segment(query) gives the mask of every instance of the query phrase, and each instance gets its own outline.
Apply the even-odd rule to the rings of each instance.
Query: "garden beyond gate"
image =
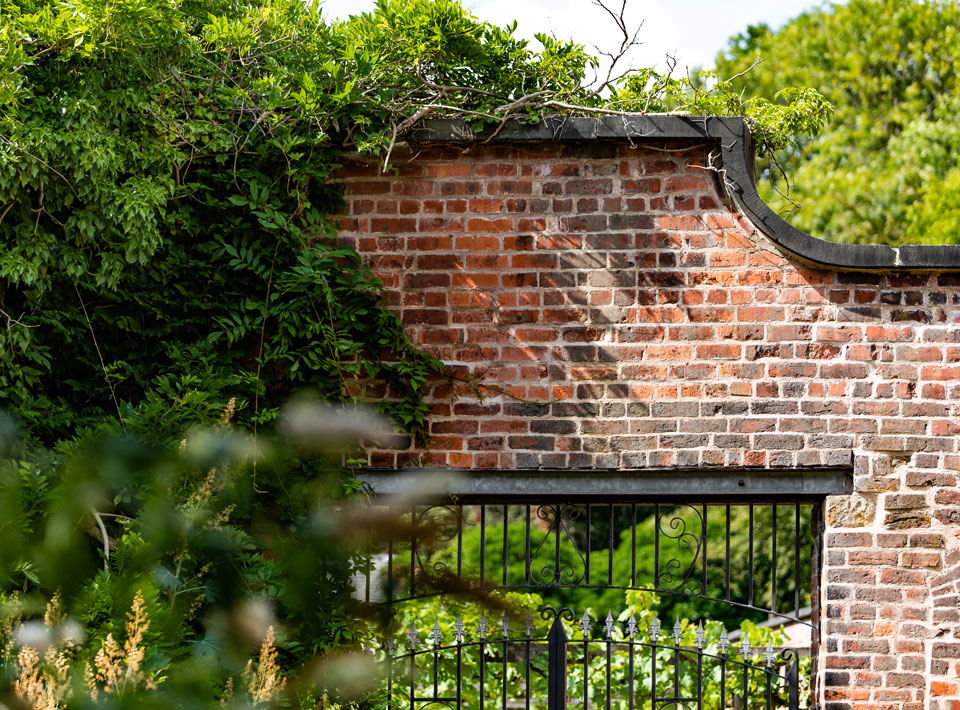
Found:
[[[705,502],[590,497],[559,500],[522,496],[490,496],[413,506],[403,514],[406,533],[372,554],[361,583],[366,600],[388,605],[393,624],[381,647],[386,705],[401,710],[529,710],[534,709],[701,710],[799,708],[806,703],[812,661],[807,652],[817,636],[816,614],[810,615],[819,554],[819,506],[804,500]]]

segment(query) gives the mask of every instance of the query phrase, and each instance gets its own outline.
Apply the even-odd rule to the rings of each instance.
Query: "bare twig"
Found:
[[[0,309],[0,315],[7,319],[7,329],[10,330],[13,324],[23,327],[28,328],[35,328],[39,325],[28,325],[13,317],[8,313],[2,309]]]
[[[108,534],[104,523],[99,513],[95,508],[91,507],[90,510],[97,524],[100,533],[104,551],[104,572],[109,572],[110,544],[110,538]]]
[[[389,160],[395,145],[398,131],[397,123],[393,123],[393,129],[390,143],[386,152],[383,165],[381,172],[385,173],[389,164]]]
[[[731,82],[740,77],[748,73],[755,67],[764,61],[764,58],[760,57],[752,63],[749,67],[742,71],[724,80],[726,82]]]
[[[114,403],[122,426],[125,428],[125,422],[122,415],[118,400],[116,396],[115,389],[106,368],[104,359],[101,352],[84,302],[77,286],[74,283],[74,288],[77,296],[97,354],[100,362],[104,377],[110,391],[112,399]]]
[[[589,98],[599,96],[602,91],[631,73],[631,68],[618,75],[614,75],[617,65],[632,48],[641,44],[637,39],[645,22],[641,21],[632,35],[628,29],[625,17],[627,0],[622,0],[621,7],[616,13],[601,0],[594,0],[594,4],[602,9],[611,17],[622,36],[620,46],[616,53],[608,52],[596,48],[600,54],[609,58],[610,62],[605,79],[589,94]]]

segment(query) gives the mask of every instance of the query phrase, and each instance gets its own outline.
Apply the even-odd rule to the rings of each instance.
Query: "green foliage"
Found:
[[[0,607],[0,665],[6,675],[21,673],[24,664],[13,641],[20,621],[47,617],[44,637],[55,642],[66,626],[49,622],[51,599],[58,599],[65,619],[77,627],[78,642],[59,646],[76,682],[70,707],[89,705],[89,691],[81,682],[85,666],[113,640],[129,638],[129,613],[139,595],[147,624],[140,624],[141,660],[138,691],[125,694],[158,707],[209,706],[222,695],[229,677],[240,687],[244,667],[270,626],[275,628],[281,663],[300,697],[322,688],[326,679],[307,663],[333,648],[358,648],[371,629],[351,600],[351,578],[364,534],[332,508],[355,483],[343,477],[338,449],[311,454],[291,440],[244,434],[225,423],[213,429],[193,431],[177,450],[144,444],[125,434],[97,438],[50,461],[0,459],[0,538],[0,583],[5,604]],[[143,695],[146,678],[158,684],[155,693]],[[105,701],[121,701],[120,693],[106,693]],[[238,706],[244,706],[245,691],[237,695]],[[10,705],[6,692],[0,689],[0,699]]]
[[[392,396],[381,406],[414,433],[423,433],[422,387],[438,364],[409,343],[397,318],[383,307],[380,286],[353,250],[338,245],[326,214],[339,204],[338,194],[325,184],[343,147],[327,134],[371,116],[352,75],[364,71],[367,82],[380,82],[376,45],[365,54],[358,49],[371,28],[324,24],[317,9],[294,1],[242,7],[213,3],[159,3],[128,0],[119,3],[81,2],[70,5],[3,6],[2,22],[7,43],[3,61],[17,68],[15,87],[0,111],[0,272],[2,317],[0,387],[4,401],[41,441],[50,443],[86,425],[134,416],[132,411],[163,395],[172,412],[204,399],[220,410],[229,396],[241,393],[241,419],[253,425],[269,421],[293,388],[311,386],[329,400],[347,399],[354,379],[385,380]],[[159,412],[151,425],[177,437],[177,426],[167,426],[171,412]],[[73,357],[58,355],[65,344]]]
[[[721,78],[712,71],[700,71],[693,80],[687,78],[677,79],[645,68],[629,76],[613,92],[614,103],[624,110],[642,112],[683,112],[707,116],[740,116],[746,120],[754,136],[757,152],[761,155],[789,147],[800,136],[819,134],[833,114],[833,106],[817,90],[807,87],[791,87],[779,89],[768,98],[757,96],[744,97],[734,80]]]
[[[956,118],[960,103],[960,87],[954,65],[960,38],[960,5],[953,0],[922,1],[918,0],[854,0],[843,5],[828,5],[801,15],[776,31],[758,25],[731,39],[729,48],[717,59],[716,71],[729,76],[745,70],[761,57],[764,61],[734,82],[734,89],[758,97],[773,98],[785,83],[814,87],[837,108],[833,122],[820,136],[801,139],[799,147],[780,151],[776,156],[794,186],[790,196],[801,208],[790,217],[793,224],[817,236],[850,243],[960,243],[955,172],[960,161],[960,136]],[[782,205],[771,185],[762,186],[764,198]],[[784,189],[781,173],[768,167],[765,173]]]

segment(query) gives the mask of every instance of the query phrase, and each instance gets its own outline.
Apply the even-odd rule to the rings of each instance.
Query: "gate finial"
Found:
[[[592,628],[587,610],[585,609],[581,620],[579,626],[583,634],[584,639],[588,638]]]
[[[488,627],[484,612],[481,612],[477,630],[478,635],[481,641],[484,640],[488,631]]]
[[[723,626],[720,638],[718,642],[718,648],[721,655],[726,655],[727,651],[730,646],[727,630]]]
[[[672,638],[674,639],[675,645],[679,646],[683,636],[682,625],[679,619],[675,617],[675,624],[673,630]]]
[[[649,629],[651,639],[655,644],[659,636],[660,630],[660,625],[657,617],[655,616],[651,622]]]
[[[612,634],[615,628],[614,619],[612,615],[612,611],[608,608],[608,614],[606,618],[606,622],[604,627],[604,631],[607,639],[612,639]]]
[[[638,629],[638,626],[633,612],[632,610],[626,626],[627,632],[631,641],[633,641],[635,635]]]
[[[504,639],[508,638],[510,633],[511,627],[508,616],[506,612],[504,612],[500,623],[502,634]]]

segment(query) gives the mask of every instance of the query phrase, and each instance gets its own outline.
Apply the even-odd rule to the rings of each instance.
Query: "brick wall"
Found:
[[[810,268],[783,256],[721,195],[715,173],[705,169],[711,147],[678,141],[651,146],[596,141],[582,144],[538,143],[471,147],[437,146],[398,158],[399,172],[382,175],[375,166],[350,166],[341,171],[346,208],[341,220],[342,236],[368,257],[414,340],[449,363],[454,377],[437,381],[431,392],[430,450],[370,451],[370,465],[393,468],[410,463],[483,469],[540,468],[789,467],[853,464],[855,494],[827,501],[820,698],[829,710],[927,707],[960,710],[960,396],[960,275],[953,273],[841,273]]]

